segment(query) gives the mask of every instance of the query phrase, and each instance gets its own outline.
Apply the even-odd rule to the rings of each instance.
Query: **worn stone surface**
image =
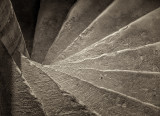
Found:
[[[74,6],[71,10],[66,20],[62,26],[62,27],[58,35],[49,50],[47,54],[45,59],[44,64],[47,63],[48,59],[50,60],[50,56],[53,59],[57,57],[74,39],[92,22],[107,6],[110,5],[110,4],[113,0],[79,0]]]
[[[159,112],[160,112],[160,108],[155,106],[144,103],[125,95],[123,95],[114,91],[113,91],[106,89],[97,87],[91,84],[74,77],[71,76],[60,72],[50,68],[41,67],[41,69],[45,71],[48,75],[66,91],[70,93],[86,105],[93,110],[94,110],[102,116],[116,116],[114,115],[123,116],[153,116],[158,116]]]
[[[10,55],[14,57],[15,60],[17,60],[15,53],[15,51],[19,51],[20,52],[26,56],[29,57],[28,52],[26,48],[24,39],[18,23],[14,12],[10,1],[8,0],[1,0],[0,3],[0,39],[7,49]]]
[[[138,71],[114,70],[103,70],[103,71],[91,69],[77,69],[69,67],[56,67],[55,70],[57,70],[61,72],[63,72],[72,76],[88,82],[96,86],[101,87],[102,87],[119,92],[126,95],[133,97],[140,100],[144,102],[148,102],[149,103],[157,106],[160,107],[160,73],[158,72],[142,72]]]
[[[159,116],[160,112],[160,37],[159,28],[160,0],[139,0],[135,1],[131,0],[120,0],[114,1],[108,8],[108,4],[113,0],[106,0],[102,1],[94,0],[80,0],[73,6],[76,0],[41,0],[41,4],[36,29],[33,52],[32,56],[35,61],[31,61],[23,55],[29,56],[25,46],[25,42],[13,9],[10,0],[0,0],[0,116],[97,116]],[[32,40],[35,21],[34,12],[27,14],[32,10],[37,8],[31,3],[39,0],[34,0],[28,3],[26,0],[21,1],[12,0],[24,34],[28,43],[27,47],[31,54],[31,40]],[[50,49],[44,63],[54,65],[43,65],[38,63],[42,63],[47,52],[52,43],[54,50]],[[15,7],[21,3],[21,7]],[[63,49],[63,54],[59,55]],[[95,17],[102,12],[97,18]],[[94,19],[90,26],[89,24]],[[55,44],[53,39],[56,39]],[[85,27],[86,29],[82,32]],[[71,45],[72,40],[74,40]],[[68,48],[64,50],[67,46]]]
[[[99,41],[84,49],[80,52],[70,57],[69,57],[60,63],[65,62],[73,62],[83,60],[88,58],[92,58],[96,57],[105,53],[109,53],[124,49],[129,49],[144,45],[150,44],[153,43],[160,41],[160,14],[160,8],[157,9],[151,12],[139,19],[135,21],[127,26]]]
[[[159,72],[160,70],[160,42],[157,42],[157,43],[145,45],[146,46],[142,46],[132,49],[127,49],[110,53],[103,54],[97,57],[83,60],[83,61],[78,62],[66,63],[60,65],[60,66],[64,66],[78,68],[92,68],[102,70],[117,70],[115,69],[124,70],[128,70],[147,71],[152,71]],[[58,65],[51,65],[51,67],[55,67]]]
[[[46,112],[47,116],[96,116],[95,114],[90,111],[83,105],[82,105],[76,101],[76,99],[68,93],[64,91],[60,90],[59,86],[46,74],[33,63],[26,58],[25,57],[21,57],[22,63],[21,69],[23,74],[25,78],[28,82],[30,86],[40,102],[43,104],[44,111]]]
[[[52,57],[50,58],[51,60],[49,64],[58,61],[62,60],[78,52],[92,44],[96,42],[110,34],[111,34],[116,31],[125,26],[131,22],[144,15],[160,6],[160,4],[159,0],[153,0],[155,1],[147,0],[139,0],[135,1],[131,0],[117,0],[100,15],[96,20],[87,28],[65,49],[55,60],[52,60]]]
[[[44,60],[45,55],[46,55],[49,48],[51,46],[55,39],[66,17],[68,13],[68,12],[76,0],[41,0],[39,14],[38,13],[38,18],[36,26],[35,34],[34,39],[33,49],[31,58],[36,61],[40,63]]]
[[[32,48],[33,46],[33,42],[35,29],[37,18],[39,8],[40,4],[40,0],[34,0],[30,1],[26,0],[11,0],[16,15],[19,23],[22,30],[22,31],[26,45],[26,47],[30,55],[31,55]]]
[[[24,78],[21,72],[18,67],[8,53],[8,52],[2,44],[0,40],[0,116],[45,116],[45,113],[43,112],[42,105],[37,99],[34,93],[30,87],[27,82]]]

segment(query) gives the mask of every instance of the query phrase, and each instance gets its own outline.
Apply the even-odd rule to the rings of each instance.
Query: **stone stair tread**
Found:
[[[22,72],[25,78],[28,82],[33,91],[36,95],[40,102],[43,104],[44,110],[46,112],[47,116],[52,116],[54,115],[59,116],[63,115],[64,116],[68,116],[68,114],[71,116],[80,116],[84,115],[89,116],[95,116],[95,114],[90,111],[83,105],[82,105],[76,101],[76,99],[68,93],[64,91],[62,91],[56,83],[44,72],[40,69],[32,62],[28,59],[26,57],[22,56],[21,59],[22,62],[21,67]]]
[[[156,0],[152,1],[148,0],[141,0],[137,1],[129,0],[119,0],[114,2],[113,3],[110,7],[109,7],[98,17],[93,22],[89,27],[85,30],[61,53],[57,58],[52,60],[52,56],[50,59],[51,60],[49,64],[53,64],[51,63],[57,62],[66,58],[78,52],[94,43],[107,36],[115,32],[121,28],[127,25],[133,21],[137,19],[155,9],[159,7],[160,6],[160,2]]]
[[[113,0],[100,0],[102,1],[96,0],[78,0],[77,2],[70,11],[66,20],[63,24],[60,31],[55,40],[51,46],[46,56],[45,60],[47,63],[48,56],[50,59],[50,54],[52,54],[52,59],[53,59],[57,56],[73,41],[88,25],[110,4]]]
[[[0,5],[1,6],[0,9],[0,39],[7,49],[10,55],[16,60],[17,56],[16,58],[15,51],[19,51],[20,52],[26,56],[29,57],[28,51],[27,51],[24,39],[20,28],[17,20],[13,9],[12,6],[11,2],[8,0],[1,0]]]
[[[36,96],[30,87],[28,83],[25,79],[23,75],[18,67],[14,61],[10,56],[5,48],[0,41],[0,115],[3,116],[42,116],[46,116],[45,113],[42,108],[42,104],[38,101]]]
[[[33,48],[31,58],[36,61],[40,63],[42,63],[47,52],[50,46],[51,46],[55,39],[66,17],[69,11],[72,6],[76,1],[77,0],[41,0],[40,5],[40,7],[38,15],[37,23],[36,25],[34,39],[33,44]]]
[[[129,49],[134,48],[140,46],[154,43],[160,41],[160,24],[159,22],[160,18],[159,13],[160,15],[160,8],[157,9],[149,13],[142,17],[116,32],[110,35],[95,43],[79,52],[70,57],[67,58],[63,61],[60,62],[72,62],[82,60],[88,58],[92,58],[96,57],[105,53],[109,53],[117,51],[124,49],[131,48]]]
[[[159,116],[160,114],[160,37],[160,22],[160,0],[139,0],[135,1],[131,0],[104,0],[100,1],[96,0],[42,0],[38,1],[41,2],[35,32],[33,32],[33,27],[28,24],[30,28],[29,32],[35,33],[34,38],[33,51],[31,55],[31,49],[27,50],[25,42],[23,35],[27,33],[21,31],[17,18],[12,6],[11,0],[0,0],[0,116]],[[29,58],[28,50],[30,51],[31,57],[34,61]],[[22,8],[22,12],[26,12],[28,9]],[[28,33],[27,37],[31,36]],[[30,1],[28,3],[33,5]],[[20,17],[25,19],[25,17]]]
[[[120,116],[125,116],[123,115],[130,116],[149,116],[153,115],[158,116],[159,112],[160,112],[160,108],[150,104],[140,101],[136,99],[122,94],[111,90],[97,87],[85,81],[83,81],[75,77],[73,77],[69,75],[55,70],[50,68],[43,67],[37,66],[39,67],[45,72],[57,83],[66,91],[70,93],[76,97],[76,98],[87,106],[91,109],[96,111],[99,115],[104,116],[108,116],[106,115],[113,116],[117,115]]]
[[[132,49],[127,49],[110,53],[103,54],[97,57],[88,59],[84,59],[83,61],[62,63],[63,64],[55,65],[50,65],[51,67],[62,66],[78,68],[92,68],[102,70],[127,70],[144,71],[148,71],[159,72],[160,70],[159,68],[160,64],[160,42],[157,42],[153,44],[149,44]]]
[[[156,106],[160,107],[160,83],[160,72],[146,72],[136,71],[118,70],[104,70],[86,69],[79,69],[68,67],[64,67],[60,66],[59,68],[58,66],[54,68],[55,70],[68,74],[72,76],[88,82],[91,83],[96,86],[101,87],[102,87],[116,91],[121,93],[135,98],[140,100],[144,102],[147,102]]]

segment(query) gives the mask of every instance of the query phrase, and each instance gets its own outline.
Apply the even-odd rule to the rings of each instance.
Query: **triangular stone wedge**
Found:
[[[38,15],[38,17],[35,32],[34,38],[33,47],[31,58],[36,61],[40,63],[44,60],[45,55],[46,55],[49,48],[51,46],[55,39],[66,17],[70,9],[75,2],[77,0],[41,0],[40,7]]]
[[[53,79],[52,79],[44,72],[39,68],[31,61],[26,58],[27,57],[22,56],[21,58],[22,64],[21,69],[23,74],[25,78],[28,82],[30,86],[40,102],[43,104],[44,111],[46,112],[47,116],[96,116],[96,114],[95,114],[90,111],[83,105],[82,105],[76,101],[76,99],[68,93],[60,89],[58,85],[55,83]]]
[[[66,91],[70,93],[76,97],[76,98],[82,102],[87,106],[93,110],[95,110],[99,115],[104,116],[117,116],[115,115],[121,116],[125,116],[123,115],[130,116],[158,116],[158,115],[160,112],[160,108],[152,105],[147,104],[131,97],[118,93],[114,91],[102,88],[97,87],[87,82],[83,81],[79,79],[58,71],[55,71],[54,69],[42,67],[40,68],[44,71],[57,83]]]
[[[76,4],[73,7],[68,15],[67,19],[66,20],[62,26],[60,31],[58,35],[50,48],[46,56],[46,60],[45,58],[46,62],[51,53],[52,55],[52,59],[53,59],[57,56],[65,49],[66,49],[69,44],[85,29],[100,13],[110,4],[113,0],[78,0]]]
[[[145,71],[150,71],[159,72],[160,70],[160,42],[157,42],[157,43],[145,45],[146,46],[142,46],[132,49],[125,49],[120,51],[112,52],[114,53],[103,54],[99,56],[94,58],[86,59],[85,60],[76,62],[63,64],[59,65],[51,65],[51,67],[62,66],[77,68],[91,68],[101,70],[117,70],[115,69],[122,70],[126,70]]]
[[[12,6],[11,2],[8,0],[1,0],[0,5],[0,39],[7,49],[9,53],[16,61],[17,65],[19,63],[18,59],[15,53],[15,51],[19,51],[20,52],[26,56],[29,57],[28,51],[27,51],[24,39],[20,28],[17,20],[13,9]]]
[[[159,7],[160,5],[160,1],[158,0],[153,1],[147,0],[139,0],[135,1],[131,0],[117,0],[109,7],[98,17],[93,22],[89,27],[85,30],[61,53],[56,59],[52,59],[51,54],[50,57],[51,62],[45,64],[48,64],[53,63],[64,59],[78,52],[94,43],[107,36],[117,31],[121,28],[127,25],[133,21],[137,19],[155,9]]]
[[[42,104],[38,101],[36,96],[30,87],[28,83],[25,79],[23,75],[18,67],[14,61],[10,56],[8,53],[8,52],[2,44],[0,41],[0,116],[46,116],[45,113],[42,108]]]
[[[117,51],[124,49],[131,48],[129,49],[136,47],[148,44],[152,44],[152,43],[160,41],[160,22],[160,8],[159,8],[151,12],[139,19],[135,21],[127,26],[112,34],[95,43],[72,56],[67,58],[61,62],[73,62],[82,60],[88,58],[92,58],[96,57],[105,53],[109,53]]]
[[[160,99],[159,101],[160,95],[160,72],[147,72],[133,71],[127,70],[129,71],[123,70],[104,70],[84,69],[79,69],[68,67],[57,67],[54,69],[72,76],[88,82],[96,86],[101,87],[102,87],[113,90],[118,92],[135,98],[140,100],[154,105],[160,107]]]
[[[12,4],[13,7],[16,15],[23,34],[26,45],[26,47],[29,53],[29,55],[31,55],[32,47],[33,47],[33,43],[35,28],[37,20],[38,10],[39,10],[40,0],[34,0],[30,1],[26,0],[11,0]]]

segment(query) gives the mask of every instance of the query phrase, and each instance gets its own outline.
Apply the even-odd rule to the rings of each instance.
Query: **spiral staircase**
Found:
[[[26,0],[0,0],[0,89],[0,116],[160,116],[160,0],[39,0],[28,1]]]

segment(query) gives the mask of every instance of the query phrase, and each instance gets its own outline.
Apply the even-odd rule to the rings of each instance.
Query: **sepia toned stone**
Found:
[[[21,57],[22,63],[22,72],[25,78],[28,82],[30,86],[40,102],[43,104],[44,111],[46,112],[47,116],[96,116],[96,114],[95,114],[90,111],[83,105],[77,102],[75,97],[64,91],[63,90],[59,85],[55,83],[53,79],[52,79],[44,72],[33,63],[23,56]]]
[[[111,34],[139,18],[157,8],[160,6],[160,2],[156,0],[153,1],[149,0],[140,0],[136,1],[130,0],[118,0],[112,3],[101,15],[94,20],[92,24],[88,27],[65,49],[55,60],[50,57],[50,62],[46,64],[50,64],[58,61],[63,60],[68,57],[80,51],[94,43]]]
[[[0,41],[0,115],[3,116],[29,116],[45,116],[45,113],[42,108],[42,104],[38,101],[36,96],[30,87],[28,83],[25,79],[22,73],[14,61],[10,56],[8,53],[8,52],[2,44]]]
[[[92,58],[96,57],[105,53],[109,53],[125,49],[132,49],[136,47],[154,43],[160,41],[160,22],[159,24],[160,16],[160,8],[157,9],[149,13],[142,17],[130,24],[116,32],[110,35],[95,43],[81,51],[70,57],[69,57],[60,63],[67,62],[71,62],[80,61],[85,59]]]
[[[62,26],[60,31],[58,35],[52,45],[48,51],[48,52],[43,63],[46,64],[47,64],[48,60],[52,59],[52,60],[58,56],[75,38],[95,19],[103,10],[107,8],[113,0],[78,0],[76,4],[73,7],[68,15],[67,19],[66,20]]]
[[[82,102],[87,106],[93,110],[95,110],[99,115],[106,116],[106,115],[113,116],[117,115],[120,116],[125,116],[123,115],[130,116],[149,116],[153,115],[157,116],[159,114],[160,110],[160,108],[152,105],[147,104],[136,99],[111,90],[104,88],[100,88],[91,84],[87,82],[71,76],[60,72],[50,68],[41,67],[42,70],[44,71],[57,83],[66,91],[70,93],[76,97],[76,98]]]
[[[36,61],[40,63],[44,60],[45,55],[46,55],[49,48],[51,46],[55,39],[66,17],[70,9],[75,2],[77,0],[41,0],[40,7],[38,15],[37,23],[36,25],[34,38],[33,47],[31,58],[35,61]]]

